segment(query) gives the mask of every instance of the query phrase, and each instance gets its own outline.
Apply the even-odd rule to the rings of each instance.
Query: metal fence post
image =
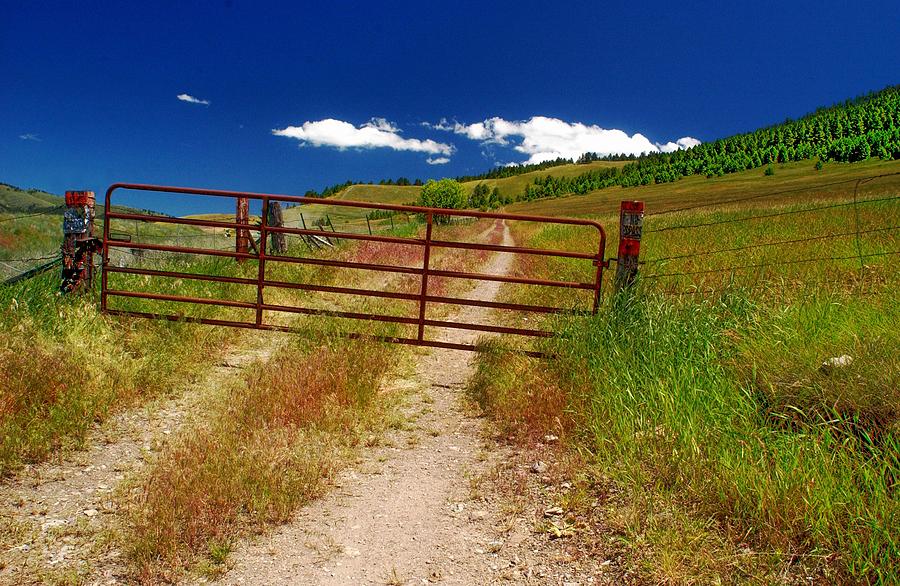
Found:
[[[617,266],[615,284],[616,292],[634,284],[638,271],[638,264],[644,212],[644,201],[622,201],[620,208],[620,237],[617,258]]]
[[[93,228],[95,213],[95,195],[93,191],[66,191],[65,198],[66,208],[63,221],[62,268],[62,281],[60,290],[65,293],[77,291],[91,288],[94,269],[93,254],[102,248],[102,244],[93,235]]]

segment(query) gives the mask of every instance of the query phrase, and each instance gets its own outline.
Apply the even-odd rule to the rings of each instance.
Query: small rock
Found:
[[[573,487],[572,486],[570,482],[563,482],[560,484],[560,488],[564,490],[569,490]]]
[[[486,518],[487,518],[488,514],[486,511],[480,510],[476,510],[478,511],[473,511],[471,514],[471,518],[474,520],[482,520]]]
[[[97,515],[99,511],[96,509],[91,508],[83,511],[85,515],[89,517],[93,517]]]
[[[561,516],[564,512],[562,508],[558,506],[554,506],[549,508],[544,511],[544,516],[548,518],[551,517]]]
[[[462,503],[457,502],[459,503],[453,503],[450,508],[451,512],[455,513],[459,513],[463,511],[465,507],[466,506]]]
[[[853,358],[850,356],[845,354],[838,357],[833,357],[824,361],[820,367],[819,371],[825,374],[829,374],[836,368],[843,368],[848,366],[853,363]]]
[[[559,437],[555,435],[549,434],[548,434],[544,436],[544,442],[547,443],[553,443],[558,441]]]
[[[539,474],[546,472],[547,468],[547,464],[542,461],[536,461],[531,467],[531,472]]]

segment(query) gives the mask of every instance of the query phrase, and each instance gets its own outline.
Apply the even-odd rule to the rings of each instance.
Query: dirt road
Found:
[[[500,545],[491,524],[499,520],[495,505],[473,494],[471,479],[483,473],[489,464],[481,454],[481,421],[465,414],[460,396],[471,373],[471,354],[452,350],[436,349],[418,354],[413,375],[392,384],[407,386],[409,399],[404,408],[408,427],[390,435],[383,446],[365,451],[359,465],[341,474],[336,491],[300,511],[294,521],[233,554],[234,568],[224,579],[226,584],[275,583],[339,585],[373,583],[409,584],[440,580],[444,584],[493,583],[501,570],[496,553]],[[474,299],[491,300],[498,294],[499,282],[481,282],[469,295]],[[509,254],[496,254],[483,271],[496,274],[508,273],[512,260]],[[477,323],[487,321],[487,308],[466,308],[454,318]],[[461,330],[441,332],[443,338],[455,342],[472,343],[479,334]],[[512,244],[508,228],[504,229],[504,244]]]

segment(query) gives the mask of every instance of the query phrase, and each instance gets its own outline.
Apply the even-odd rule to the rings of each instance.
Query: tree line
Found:
[[[684,176],[699,175],[713,177],[780,163],[817,158],[816,168],[821,169],[823,162],[856,162],[879,156],[882,160],[900,159],[900,86],[895,86],[826,108],[822,108],[798,120],[787,120],[780,124],[698,145],[689,149],[665,153],[645,154],[618,169],[591,170],[575,177],[542,177],[535,180],[519,198],[528,200],[571,194],[579,194],[614,185],[626,187],[672,182]],[[599,160],[585,154],[579,161]]]

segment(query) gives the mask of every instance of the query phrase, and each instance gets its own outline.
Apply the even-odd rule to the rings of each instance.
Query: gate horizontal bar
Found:
[[[267,255],[266,260],[292,263],[355,269],[366,270],[411,274],[422,274],[423,269],[414,267],[403,267],[391,265],[384,265],[368,263],[360,263],[348,261],[341,261],[326,259],[319,259],[304,257],[292,257],[277,255]]]
[[[270,325],[266,324],[258,325],[251,322],[244,322],[206,318],[202,318],[112,309],[107,309],[106,313],[112,315],[127,316],[181,322],[231,327],[246,329],[255,329],[302,334],[306,334],[309,330],[287,326]],[[484,347],[474,344],[466,344],[386,336],[382,336],[353,332],[336,332],[335,335],[351,339],[364,339],[409,345],[472,351],[479,351]],[[542,352],[497,348],[500,351],[506,351],[537,358],[543,358],[548,355]]]
[[[148,223],[165,223],[196,226],[216,228],[226,228],[257,231],[261,229],[259,225],[232,222],[165,216],[159,216],[144,214],[123,213],[110,211],[106,216],[110,219],[117,219],[141,221]]]
[[[437,270],[431,270],[430,275],[437,276],[465,279],[537,285],[555,287],[594,290],[595,284],[573,282],[557,281],[500,275]]]
[[[484,307],[490,308],[553,314],[579,314],[577,310],[568,309],[546,306],[489,301],[470,299],[426,295],[425,300],[429,302],[458,305]]]
[[[164,294],[144,292],[138,292],[108,289],[106,293],[111,296],[125,297],[167,301],[202,304],[250,309],[254,309],[258,306],[256,303],[207,298],[202,298]]]
[[[110,239],[105,242],[107,246],[136,249],[188,254],[228,257],[231,258],[254,259],[258,258],[256,255],[248,253],[241,253],[224,250],[201,248],[194,248],[178,246],[120,241]]]
[[[392,316],[332,310],[299,307],[267,304],[260,305],[262,310],[293,313],[309,315],[319,315],[342,318],[368,320],[395,323],[412,324],[414,325],[420,322],[415,318],[410,318],[399,316]],[[257,307],[254,303],[253,307]]]
[[[448,248],[469,249],[512,253],[529,254],[543,256],[549,256],[584,259],[593,259],[597,258],[597,254],[582,253],[565,251],[560,251],[523,247],[474,243],[470,243],[451,241],[432,240],[430,245],[435,246]]]
[[[537,337],[553,337],[554,333],[546,331],[526,329],[480,324],[474,324],[450,321],[434,320],[425,319],[423,323],[427,326],[446,328],[509,334]]]
[[[311,291],[352,295],[418,301],[420,300],[420,295],[407,293],[384,291],[369,290],[354,288],[289,282],[264,280],[262,284],[266,287],[271,287],[304,290]],[[251,282],[256,285],[256,280]]]
[[[331,231],[289,227],[268,227],[265,229],[269,232],[293,235],[310,235],[328,238],[349,239],[390,243],[421,246],[425,243],[424,239],[375,235],[356,233]]]
[[[196,273],[188,273],[137,268],[108,266],[105,271],[112,273],[134,274],[135,275],[172,278],[239,284],[256,286],[258,282],[257,279],[253,279],[202,274]]]

